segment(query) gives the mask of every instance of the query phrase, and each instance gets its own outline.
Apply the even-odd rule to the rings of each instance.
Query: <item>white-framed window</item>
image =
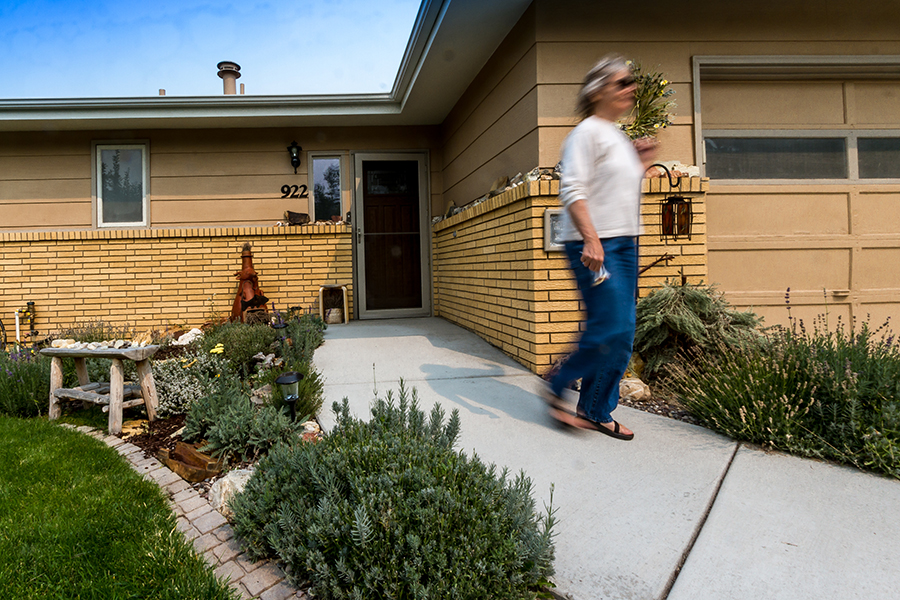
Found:
[[[312,190],[310,210],[313,221],[343,220],[345,211],[344,200],[344,175],[342,166],[343,162],[340,154],[329,153],[309,152],[310,189]]]
[[[95,168],[96,222],[98,227],[144,226],[148,224],[148,143],[130,143],[96,143],[94,152]]]
[[[900,178],[900,130],[841,130],[708,130],[703,133],[703,150],[707,176],[719,180],[809,180],[843,182],[850,181],[895,180]]]
[[[725,184],[768,181],[803,184],[890,183],[896,183],[900,177],[900,123],[897,119],[897,91],[900,87],[900,55],[772,56],[693,56],[693,84],[695,151],[703,175]]]

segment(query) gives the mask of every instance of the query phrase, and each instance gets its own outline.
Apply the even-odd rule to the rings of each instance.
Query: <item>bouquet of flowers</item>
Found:
[[[668,88],[669,83],[660,72],[645,73],[639,64],[629,62],[633,67],[633,73],[636,83],[635,106],[626,118],[619,122],[620,128],[632,139],[658,135],[660,129],[664,129],[671,124],[672,110],[676,107],[676,103],[671,98],[675,91]]]

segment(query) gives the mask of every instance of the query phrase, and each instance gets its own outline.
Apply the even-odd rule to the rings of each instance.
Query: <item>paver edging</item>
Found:
[[[223,515],[214,508],[179,476],[154,459],[147,459],[136,445],[130,444],[115,436],[110,436],[86,426],[77,427],[67,424],[60,425],[91,436],[117,451],[145,479],[158,485],[168,496],[170,506],[176,517],[177,527],[192,544],[195,552],[213,569],[216,576],[224,579],[246,599],[258,598],[262,600],[308,600],[310,596],[288,584],[283,570],[273,561],[252,562],[240,550],[231,527]],[[148,469],[152,464],[152,473],[148,473]],[[186,512],[185,505],[192,507]],[[252,578],[243,579],[252,573]]]

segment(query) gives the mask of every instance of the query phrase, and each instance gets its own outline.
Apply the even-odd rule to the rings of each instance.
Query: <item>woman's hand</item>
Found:
[[[581,261],[589,270],[596,272],[600,270],[604,262],[604,251],[600,239],[596,237],[584,239],[584,248],[581,257]]]
[[[659,141],[653,137],[645,137],[634,140],[633,144],[645,169],[654,163],[659,147]]]

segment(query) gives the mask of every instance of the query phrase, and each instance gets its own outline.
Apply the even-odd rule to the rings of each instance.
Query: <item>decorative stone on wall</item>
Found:
[[[534,181],[511,189],[472,208],[433,225],[433,241],[435,314],[476,333],[536,373],[543,374],[560,357],[573,350],[579,335],[583,314],[578,292],[563,253],[544,251],[544,210],[558,207],[558,181]],[[641,239],[641,265],[646,266],[664,254],[674,257],[648,269],[638,281],[642,296],[668,279],[680,281],[682,272],[691,284],[706,280],[705,196],[708,180],[691,177],[672,190],[668,182],[656,179],[643,181],[645,194],[642,206],[645,234]],[[671,191],[693,198],[694,219],[691,240],[661,241],[659,234],[659,203]]]
[[[196,326],[208,320],[213,312],[226,316],[230,313],[238,283],[233,274],[241,267],[241,247],[246,241],[251,244],[261,289],[269,299],[269,309],[287,310],[290,306],[309,307],[318,300],[319,287],[328,284],[346,284],[352,302],[352,241],[350,228],[346,224],[279,228],[255,227],[141,230],[0,233],[0,267],[3,271],[4,291],[0,301],[0,314],[10,338],[14,338],[10,320],[15,310],[35,301],[36,328],[42,336],[77,323],[101,319],[115,325],[128,324],[140,329],[181,325]]]

